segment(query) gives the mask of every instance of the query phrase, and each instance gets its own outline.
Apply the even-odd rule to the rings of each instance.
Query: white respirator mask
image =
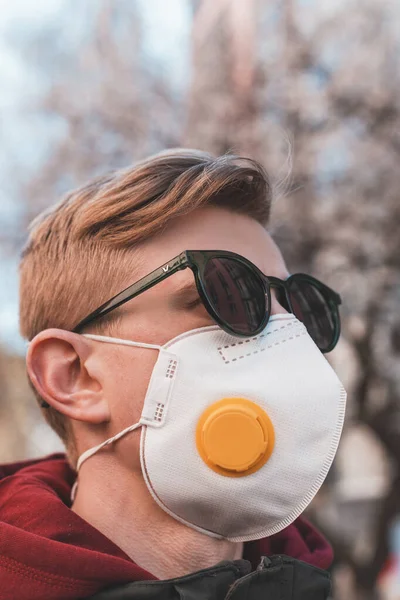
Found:
[[[263,332],[253,337],[245,338],[233,337],[215,326],[188,331],[161,346],[86,334],[87,338],[103,342],[158,350],[159,355],[153,370],[139,421],[98,446],[83,453],[78,460],[77,469],[92,455],[137,428],[142,426],[140,451],[142,472],[149,492],[160,507],[175,519],[207,535],[237,542],[253,540],[273,535],[290,525],[307,507],[321,486],[332,464],[338,445],[345,415],[346,393],[337,376],[309,335],[304,325],[291,314],[272,316]]]

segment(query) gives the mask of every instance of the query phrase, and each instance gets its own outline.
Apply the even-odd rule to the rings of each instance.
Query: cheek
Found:
[[[165,307],[161,307],[157,310],[152,311],[151,315],[147,315],[141,319],[140,323],[135,323],[135,329],[124,332],[125,339],[131,339],[142,342],[163,345],[172,339],[181,334],[192,329],[214,325],[215,323],[201,304],[196,309],[188,311],[182,310],[166,310]],[[146,364],[148,357],[143,356],[143,364]],[[155,355],[152,365],[154,365],[156,357]]]
[[[141,414],[145,397],[153,368],[158,357],[158,352],[155,350],[136,348],[123,348],[119,355],[108,365],[109,373],[107,395],[111,411],[112,428],[116,431],[119,431],[138,421]]]
[[[158,351],[132,348],[123,348],[117,359],[110,362],[108,366],[110,374],[108,381],[107,395],[111,409],[110,437],[139,421],[141,414],[145,397],[153,368],[158,356]],[[122,437],[114,446],[114,450],[118,455],[119,463],[127,468],[131,472],[141,473],[140,460],[140,442],[141,428]]]

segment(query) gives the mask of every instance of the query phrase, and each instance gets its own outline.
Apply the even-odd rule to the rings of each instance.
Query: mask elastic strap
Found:
[[[108,343],[145,348],[160,350],[162,349],[162,346],[154,344],[152,344],[137,342],[132,341],[118,338],[113,338],[106,336],[91,334],[80,334],[84,337],[97,341]],[[25,344],[27,349],[31,342],[31,341],[26,341]]]
[[[128,427],[117,434],[111,438],[108,439],[103,442],[95,447],[89,449],[83,453],[79,458],[77,462],[76,470],[78,474],[83,463],[89,458],[99,451],[104,447],[109,445],[117,441],[124,436],[129,433],[137,429],[143,425],[139,422],[135,424]],[[78,478],[74,484],[71,491],[71,498],[72,502],[74,501],[76,494],[78,482]]]
[[[79,457],[76,468],[76,470],[78,473],[83,463],[84,462],[104,447],[118,440],[125,435],[138,428],[143,424],[139,422],[123,430],[117,434],[113,437],[108,439],[97,446],[86,451]]]
[[[142,426],[142,423],[139,422],[126,428],[111,438],[108,439],[95,447],[89,449],[80,456],[77,462],[76,470],[78,474],[82,465],[85,461],[103,448],[117,441],[122,437]],[[141,343],[123,339],[91,334],[83,334],[84,337],[97,341],[114,344],[153,349],[160,351],[162,348],[160,345]],[[78,483],[78,478],[74,484],[71,491],[71,500],[74,501],[76,494]]]
[[[91,334],[81,334],[85,337],[93,340],[102,342],[107,343],[137,347],[161,350],[163,346],[152,344],[137,342],[132,341],[118,338],[114,338],[106,336]]]
[[[104,447],[118,440],[125,435],[141,426],[141,422],[139,422],[121,431],[113,437],[106,440],[97,446],[89,449],[80,456],[77,462],[76,471],[78,472],[85,461]],[[121,344],[131,346],[161,350],[161,346],[157,345],[135,342],[127,340],[92,334],[82,334],[87,338],[106,343]]]

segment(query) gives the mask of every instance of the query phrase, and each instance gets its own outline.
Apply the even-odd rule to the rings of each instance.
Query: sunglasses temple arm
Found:
[[[77,333],[85,326],[97,318],[104,315],[120,306],[134,297],[152,287],[164,279],[170,276],[176,272],[189,266],[185,251],[179,255],[179,256],[158,268],[134,284],[130,286],[112,298],[90,314],[71,330]],[[40,404],[42,408],[48,409],[50,406],[46,401],[42,400]]]
[[[91,313],[74,327],[73,332],[78,333],[87,325],[94,320],[107,314],[138,295],[156,285],[165,279],[178,271],[187,267],[188,263],[185,252],[156,269],[109,300]]]

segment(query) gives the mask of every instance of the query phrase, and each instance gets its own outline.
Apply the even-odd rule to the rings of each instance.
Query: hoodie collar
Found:
[[[7,597],[52,598],[62,599],[86,597],[108,586],[136,581],[156,580],[154,576],[137,565],[119,548],[96,529],[70,510],[70,491],[77,474],[69,466],[64,454],[56,454],[46,458],[0,467],[0,578]],[[244,557],[256,569],[262,555],[284,554],[324,569],[332,563],[332,551],[328,543],[314,527],[304,519],[298,518],[292,525],[272,537],[248,543],[244,545]]]

